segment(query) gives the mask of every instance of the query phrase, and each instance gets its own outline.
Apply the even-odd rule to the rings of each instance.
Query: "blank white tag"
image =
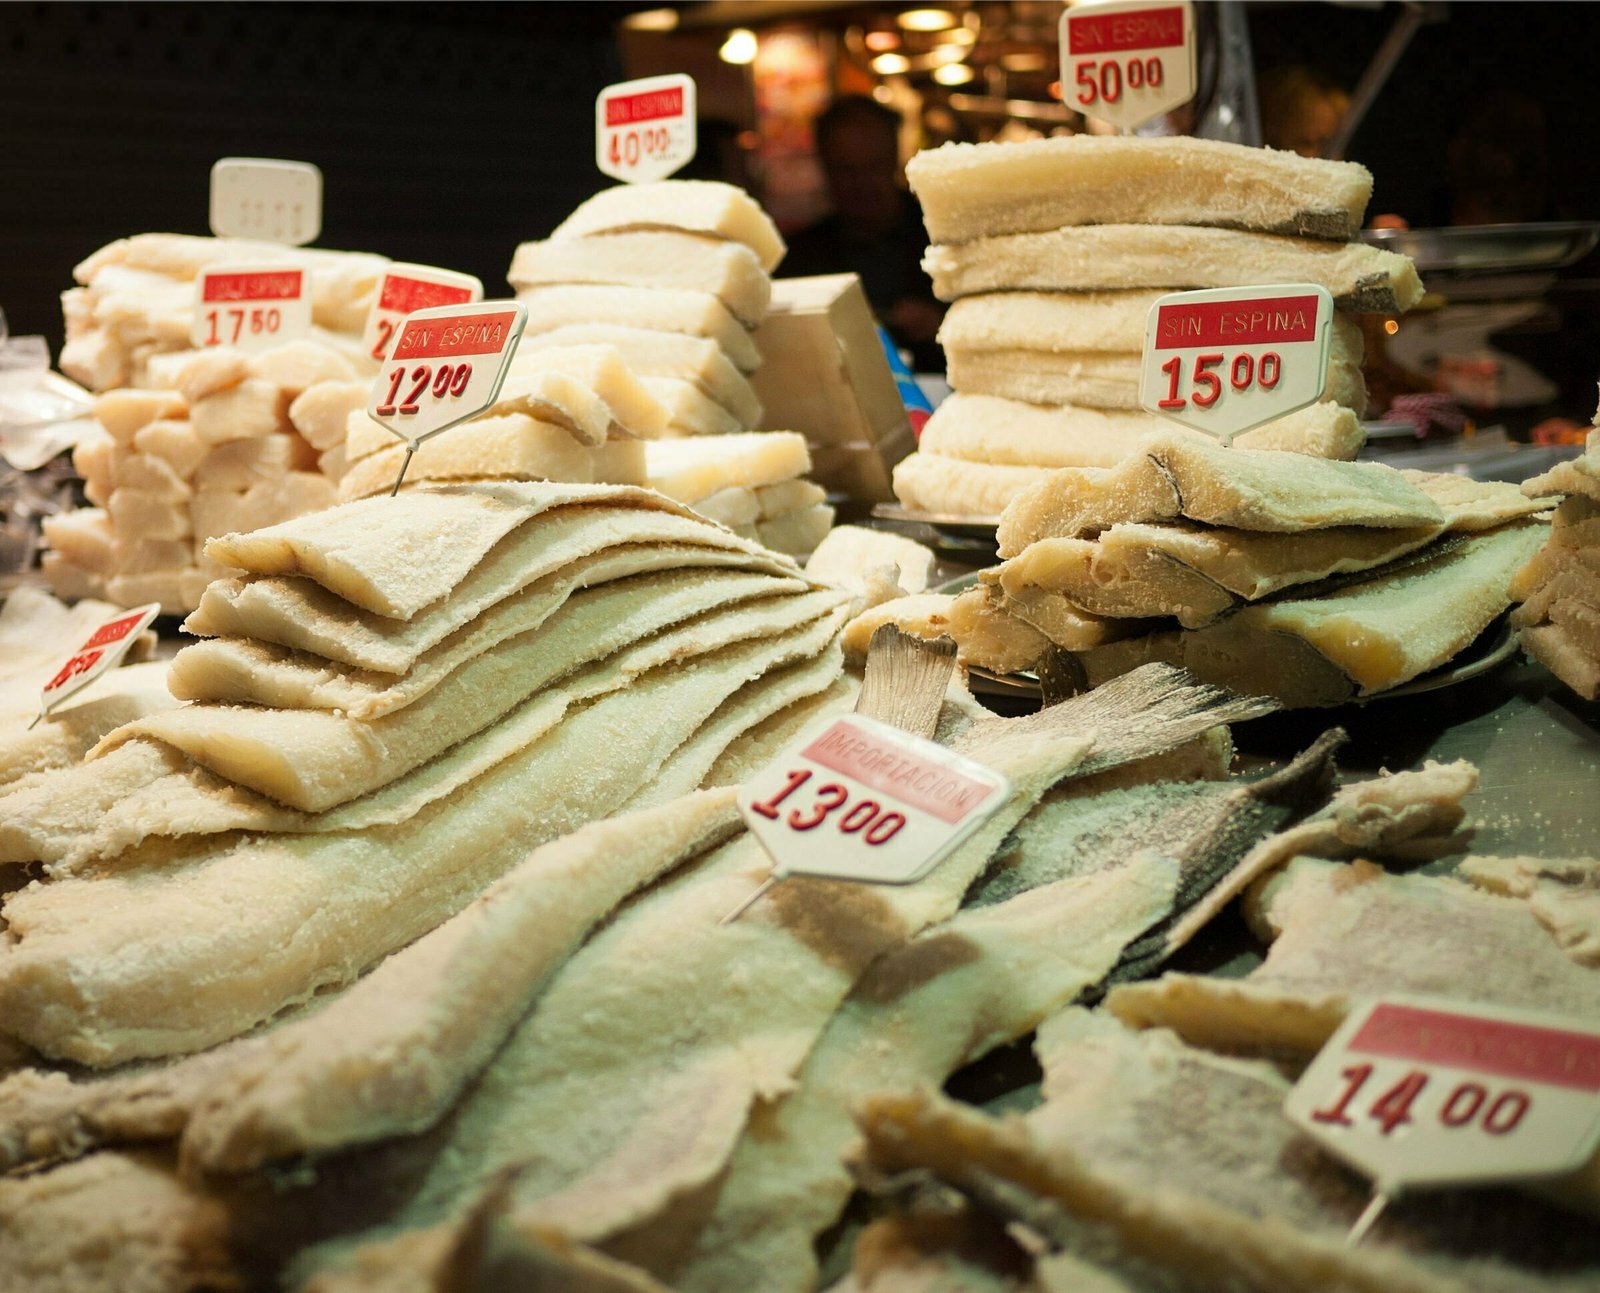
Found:
[[[264,240],[296,247],[314,241],[321,232],[323,179],[319,167],[305,162],[255,158],[222,158],[212,166],[209,227],[216,236]]]

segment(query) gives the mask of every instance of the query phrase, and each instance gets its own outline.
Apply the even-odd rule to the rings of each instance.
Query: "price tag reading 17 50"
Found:
[[[372,388],[367,413],[382,426],[412,445],[480,414],[494,404],[527,320],[526,306],[512,300],[425,309],[406,316]]]
[[[225,345],[249,352],[272,348],[308,333],[312,319],[309,273],[303,268],[267,262],[209,267],[196,278],[195,312],[191,328],[191,343],[198,347]]]
[[[1062,13],[1059,36],[1063,100],[1080,112],[1128,130],[1186,103],[1196,92],[1196,60],[1193,15],[1189,0],[1107,0],[1087,0]]]
[[[73,694],[85,687],[115,665],[161,611],[160,604],[148,604],[117,615],[97,628],[53,674],[41,689],[41,715],[46,714]]]
[[[747,824],[774,861],[774,878],[798,874],[903,885],[924,877],[1004,804],[1009,788],[1005,777],[934,743],[862,715],[848,715],[802,737],[742,787],[738,802]]]
[[[1140,400],[1143,407],[1229,443],[1233,436],[1315,402],[1326,387],[1333,305],[1329,292],[1314,283],[1177,292],[1158,298],[1149,312],[1141,371]]]
[[[471,275],[422,265],[395,263],[385,273],[364,327],[363,344],[373,359],[381,361],[387,357],[397,327],[406,316],[423,309],[479,302],[484,294],[481,280]]]
[[[612,85],[601,92],[596,101],[597,166],[605,174],[628,183],[655,181],[667,178],[694,158],[697,142],[696,87],[689,75],[674,74],[647,78]]]
[[[1595,1025],[1531,1013],[1430,998],[1389,997],[1353,1011],[1300,1080],[1285,1104],[1286,1115],[1330,1152],[1370,1177],[1381,1195],[1392,1197],[1408,1187],[1439,1187],[1562,1175],[1584,1165],[1600,1145],[1600,1031]]]

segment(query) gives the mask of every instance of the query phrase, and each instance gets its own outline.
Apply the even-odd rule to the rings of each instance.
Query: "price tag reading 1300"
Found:
[[[514,301],[495,301],[462,306],[446,306],[418,311],[407,316],[372,387],[367,411],[371,418],[411,445],[478,415],[493,406],[527,320],[526,306]]]
[[[681,73],[624,82],[605,88],[596,99],[596,164],[604,174],[629,183],[656,181],[669,177],[694,157],[697,144],[696,88],[693,79]]]
[[[1329,292],[1314,283],[1178,292],[1159,298],[1150,309],[1141,369],[1140,400],[1143,407],[1229,443],[1233,436],[1315,402],[1326,387],[1333,305]]]
[[[1353,1011],[1297,1084],[1284,1106],[1289,1117],[1327,1150],[1372,1178],[1378,1192],[1391,1198],[1405,1188],[1483,1183],[1565,1174],[1585,1164],[1600,1144],[1600,1032],[1592,1025],[1537,1014],[1427,998],[1389,997]]]
[[[774,861],[774,878],[799,874],[903,885],[922,878],[964,841],[1005,802],[1009,786],[1004,776],[933,743],[862,715],[848,715],[802,737],[742,787],[738,802],[746,823]]]
[[[194,318],[191,327],[191,341],[196,347],[229,346],[245,351],[267,350],[308,333],[312,322],[312,305],[308,272],[304,268],[270,262],[255,264],[218,265],[204,270],[197,276]]]
[[[1128,131],[1187,102],[1195,94],[1196,60],[1192,6],[1187,0],[1167,0],[1153,4],[1148,0],[1087,0],[1062,14],[1059,34],[1063,98],[1069,107]]]

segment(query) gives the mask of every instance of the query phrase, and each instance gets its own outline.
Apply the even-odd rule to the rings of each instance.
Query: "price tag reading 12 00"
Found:
[[[373,385],[367,413],[382,426],[412,445],[481,413],[493,406],[528,317],[525,305],[512,301],[495,301],[462,306],[445,306],[418,311],[407,316]]]
[[[97,628],[53,674],[41,689],[41,714],[45,714],[114,666],[161,611],[160,604],[148,604],[117,615]]]
[[[802,737],[742,787],[738,802],[747,824],[774,861],[774,878],[800,874],[882,883],[908,883],[922,878],[966,839],[1005,802],[1009,787],[1005,777],[934,743],[862,715],[848,715]]]
[[[381,362],[388,354],[397,327],[406,316],[423,309],[479,302],[484,294],[481,280],[471,275],[421,265],[396,263],[390,266],[384,276],[364,327],[363,344],[372,358]]]
[[[1440,999],[1393,996],[1354,1010],[1303,1076],[1286,1102],[1286,1114],[1325,1148],[1372,1179],[1379,1193],[1393,1198],[1405,1188],[1481,1183],[1560,1175],[1584,1165],[1600,1143],[1600,1031],[1591,1023]]]
[[[1143,407],[1229,443],[1233,436],[1317,401],[1326,386],[1333,306],[1330,294],[1317,284],[1293,284],[1172,293],[1157,299],[1149,312],[1141,371],[1140,400]]]
[[[694,157],[697,144],[696,90],[693,79],[683,73],[646,78],[613,85],[602,91],[596,101],[596,124],[597,166],[605,174],[628,183],[655,181],[669,177]]]
[[[280,262],[266,263],[221,265],[205,269],[197,276],[195,308],[190,341],[197,347],[225,345],[249,352],[273,348],[308,333],[313,318],[308,271]]]
[[[1192,7],[1187,0],[1166,0],[1162,4],[1143,0],[1088,0],[1064,12],[1060,21],[1061,84],[1064,102],[1079,111],[1128,131],[1187,102],[1196,92],[1196,58]]]

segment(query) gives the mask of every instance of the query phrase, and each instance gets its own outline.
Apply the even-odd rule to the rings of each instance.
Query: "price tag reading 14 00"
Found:
[[[1129,130],[1190,100],[1196,89],[1196,58],[1192,7],[1187,0],[1107,0],[1088,0],[1065,11],[1060,21],[1061,79],[1064,101],[1082,113]]]
[[[1149,312],[1141,370],[1140,397],[1142,407],[1229,442],[1233,436],[1317,401],[1326,386],[1333,306],[1329,292],[1313,283],[1171,293],[1156,300]]]
[[[1600,1144],[1600,1032],[1592,1024],[1441,999],[1390,997],[1354,1010],[1303,1076],[1286,1102],[1286,1115],[1330,1152],[1371,1177],[1380,1196],[1392,1197],[1409,1187],[1439,1187],[1562,1175],[1585,1164]]]
[[[654,181],[668,178],[694,157],[697,144],[696,88],[693,79],[682,73],[629,81],[605,88],[596,99],[596,161],[602,173],[629,183]]]
[[[280,262],[218,266],[205,269],[197,276],[194,318],[191,327],[191,341],[197,348],[224,345],[250,352],[272,348],[308,333],[313,318],[307,270]]]
[[[511,300],[459,306],[445,306],[418,311],[407,316],[373,385],[367,412],[375,421],[411,445],[480,414],[494,405],[527,319],[526,306]]]
[[[922,878],[975,831],[1005,800],[1009,788],[1005,777],[933,743],[859,714],[832,719],[825,727],[800,738],[742,787],[738,802],[748,826],[774,860],[774,876],[801,874],[883,883],[908,883]]]

